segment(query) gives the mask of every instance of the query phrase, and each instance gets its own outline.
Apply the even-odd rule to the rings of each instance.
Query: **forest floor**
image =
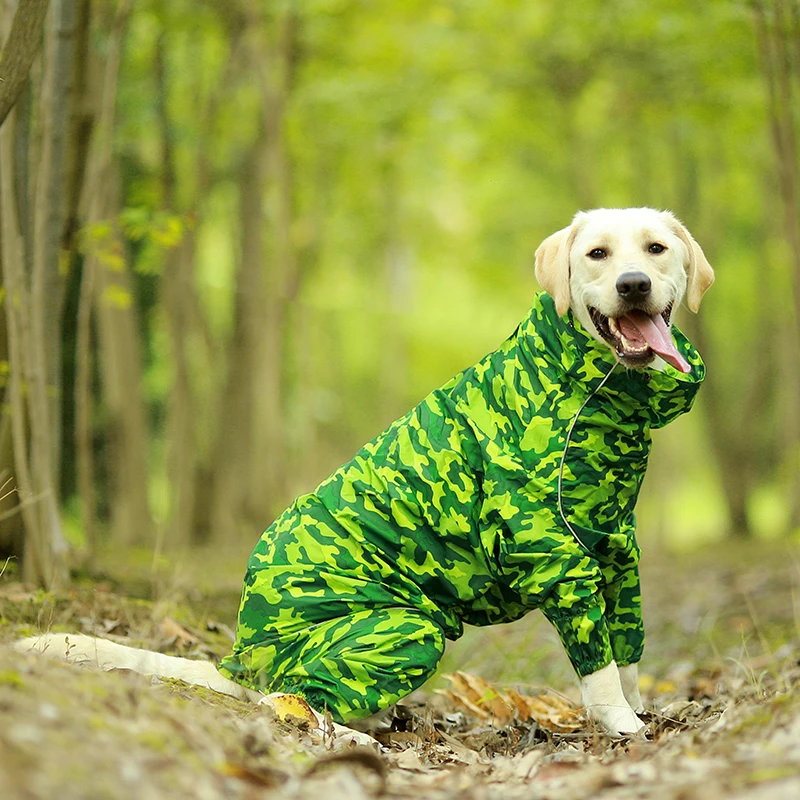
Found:
[[[147,582],[133,555],[126,569],[86,578],[62,596],[28,591],[8,568],[0,579],[0,797],[9,799],[104,798],[368,798],[633,798],[796,798],[800,790],[800,549],[786,541],[719,546],[684,556],[650,552],[642,567],[648,642],[640,683],[648,708],[648,737],[614,741],[591,729],[576,706],[574,684],[554,636],[537,612],[512,625],[471,631],[446,654],[443,672],[397,712],[391,732],[379,734],[380,744],[355,747],[341,737],[325,735],[293,717],[280,720],[270,708],[243,703],[173,681],[161,682],[120,670],[105,673],[17,653],[2,645],[40,630],[85,632],[196,658],[219,658],[231,642],[241,564],[226,570],[202,554],[177,577]],[[214,563],[216,585],[210,586],[199,565]]]

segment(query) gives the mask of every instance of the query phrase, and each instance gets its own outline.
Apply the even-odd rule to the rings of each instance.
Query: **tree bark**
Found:
[[[79,227],[79,207],[82,190],[84,186],[89,147],[94,119],[89,99],[93,96],[89,68],[89,41],[91,25],[91,0],[77,0],[75,15],[74,54],[72,76],[73,95],[69,110],[68,131],[68,150],[66,160],[66,191],[62,246],[63,250],[72,253],[75,249],[75,236]],[[98,94],[103,87],[97,87]]]
[[[120,234],[115,228],[114,220],[118,212],[118,172],[113,150],[116,97],[122,40],[130,10],[130,0],[122,0],[117,9],[108,44],[101,103],[89,156],[87,190],[87,231],[85,265],[93,276],[94,302],[98,322],[104,394],[111,420],[110,447],[111,472],[114,479],[112,495],[112,537],[115,543],[123,546],[148,541],[153,528],[148,501],[147,449],[149,441],[145,411],[141,395],[142,377],[142,350],[131,277]]]
[[[253,436],[255,446],[251,448],[252,469],[247,477],[249,510],[260,518],[271,517],[286,501],[286,468],[287,462],[285,409],[287,369],[287,306],[298,280],[298,264],[292,238],[294,212],[293,193],[293,167],[286,129],[286,111],[290,99],[296,63],[296,17],[290,9],[276,14],[270,31],[261,21],[262,37],[253,39],[253,54],[265,115],[266,130],[267,212],[271,223],[267,245],[266,302],[263,333],[253,388],[256,400]]]
[[[42,42],[42,29],[48,6],[50,0],[20,0],[15,12],[10,31],[2,50],[2,61],[0,67],[0,126],[4,121],[16,103],[25,87],[30,69]]]
[[[86,258],[82,265],[76,324],[74,399],[75,405],[75,420],[74,441],[76,453],[77,487],[89,565],[94,557],[97,546],[96,528],[95,471],[92,434],[92,320],[94,285],[92,265]],[[66,203],[62,246],[66,252],[72,253],[79,224],[79,203],[85,176],[85,171],[93,119],[87,108],[88,41],[90,26],[90,0],[80,0],[77,11],[74,77],[75,94],[71,109],[67,180],[68,193]]]
[[[21,234],[13,171],[15,160],[12,126],[5,125],[0,133],[0,197],[2,201],[2,252],[3,276],[6,293],[6,313],[9,344],[9,385],[16,479],[26,529],[23,568],[24,580],[52,589],[62,588],[68,583],[67,546],[62,532],[57,503],[48,403],[47,367],[41,329],[43,298],[29,282],[24,270],[26,244]]]
[[[78,309],[75,362],[76,366],[75,383],[75,436],[78,494],[80,499],[81,517],[88,555],[90,565],[95,554],[97,545],[94,481],[95,474],[92,435],[92,392],[91,385],[92,363],[91,328],[94,288],[92,259],[85,259],[82,270]]]
[[[65,124],[69,87],[63,76],[71,74],[71,0],[55,0],[47,31],[39,98],[39,113],[34,115],[29,104],[20,105],[12,126],[4,126],[2,134],[3,263],[7,297],[6,307],[12,376],[10,390],[13,421],[15,466],[26,531],[24,573],[25,579],[55,589],[68,583],[67,550],[59,516],[56,476],[59,462],[60,400],[61,278],[59,272],[59,252],[63,219]],[[31,38],[31,17],[17,28],[18,14],[32,13],[31,3],[19,6],[2,64],[5,68],[8,55],[10,82],[24,81],[38,45],[22,42],[24,30]],[[37,187],[33,204],[28,203],[28,185]],[[32,137],[30,119],[39,123]]]
[[[71,84],[75,14],[75,0],[53,0],[45,53],[45,62],[40,106],[41,130],[41,148],[38,168],[34,226],[32,290],[35,298],[33,328],[38,346],[43,349],[46,368],[47,396],[51,457],[56,469],[60,466],[61,418],[61,336],[64,281],[60,268],[61,244],[63,237],[66,188],[65,175],[68,112],[74,88]]]
[[[159,537],[159,544],[163,540],[174,549],[182,549],[189,543],[194,515],[196,450],[194,400],[191,384],[187,348],[190,332],[190,308],[193,296],[192,271],[195,255],[194,236],[186,235],[178,247],[167,255],[162,280],[162,300],[166,314],[170,337],[173,378],[169,401],[166,433],[168,474],[171,488],[167,535]],[[175,211],[177,178],[175,162],[173,134],[168,109],[169,90],[165,49],[166,34],[162,33],[157,41],[155,50],[156,106],[160,131],[162,207]]]
[[[770,128],[783,213],[783,226],[789,250],[794,304],[795,336],[795,351],[800,350],[800,188],[798,160],[797,111],[800,82],[800,3],[796,0],[777,0],[769,4],[764,0],[754,0],[754,23],[762,71],[767,91]],[[790,524],[792,528],[800,528],[800,440],[794,435],[786,444],[790,483],[790,495],[793,499]],[[796,422],[800,417],[800,395],[796,391],[791,395],[796,399],[789,413],[790,426],[797,428]],[[796,368],[790,377],[795,389],[799,379]]]
[[[248,495],[252,471],[262,474],[257,462],[263,454],[255,447],[253,434],[257,412],[257,387],[253,380],[259,373],[258,363],[262,356],[265,321],[268,299],[265,289],[265,259],[263,203],[266,167],[266,151],[262,136],[252,146],[242,166],[240,182],[240,261],[235,282],[234,328],[228,351],[228,374],[218,414],[217,441],[214,451],[214,498],[211,518],[212,532],[233,531],[251,512]]]

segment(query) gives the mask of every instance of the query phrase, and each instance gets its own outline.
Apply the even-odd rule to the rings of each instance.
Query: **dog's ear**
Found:
[[[698,311],[703,296],[713,283],[715,278],[714,271],[700,246],[681,222],[669,212],[664,211],[662,215],[670,229],[681,239],[687,250],[687,261],[685,265],[688,277],[687,290],[687,304],[690,310],[695,313]]]
[[[537,249],[535,255],[535,275],[540,285],[554,300],[557,313],[562,317],[567,311],[570,304],[570,269],[569,252],[577,230],[574,224],[553,234],[544,240]]]

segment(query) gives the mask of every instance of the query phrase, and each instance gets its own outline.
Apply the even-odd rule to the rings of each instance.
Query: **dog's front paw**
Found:
[[[606,666],[595,672],[581,678],[581,692],[584,705],[590,718],[599,724],[612,736],[636,734],[645,726],[632,708],[625,696],[620,678],[620,671],[613,661]]]
[[[587,709],[590,718],[604,728],[609,735],[616,737],[635,734],[642,730],[645,726],[641,719],[629,708],[605,707],[595,706]]]
[[[640,695],[638,673],[638,664],[634,663],[618,668],[623,693],[628,703],[635,713],[640,713],[644,711],[644,705]]]

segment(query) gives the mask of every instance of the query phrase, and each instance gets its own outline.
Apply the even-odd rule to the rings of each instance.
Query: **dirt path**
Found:
[[[645,586],[651,586],[648,617],[652,652],[642,682],[651,707],[649,740],[613,741],[579,724],[564,723],[570,703],[563,703],[539,722],[521,719],[518,709],[502,720],[490,711],[498,696],[487,690],[472,699],[455,683],[455,694],[416,696],[377,745],[359,749],[290,720],[281,722],[269,709],[248,705],[176,683],[156,682],[122,670],[105,673],[21,655],[0,646],[0,798],[311,798],[329,800],[381,797],[448,798],[681,798],[800,798],[800,654],[794,608],[798,572],[792,554],[783,546],[754,557],[741,553],[695,557],[686,567],[674,559],[645,575]],[[148,603],[89,587],[58,598],[29,593],[10,581],[0,582],[0,642],[44,628],[83,630],[201,657],[217,657],[228,644],[229,629],[213,619],[192,617],[182,605]],[[528,627],[472,632],[472,661],[489,659],[493,651],[517,653],[540,628],[535,621]],[[518,668],[516,657],[480,672],[503,689],[516,684],[502,673]],[[532,681],[555,668],[545,659],[532,672]],[[469,667],[469,657],[454,666]]]

